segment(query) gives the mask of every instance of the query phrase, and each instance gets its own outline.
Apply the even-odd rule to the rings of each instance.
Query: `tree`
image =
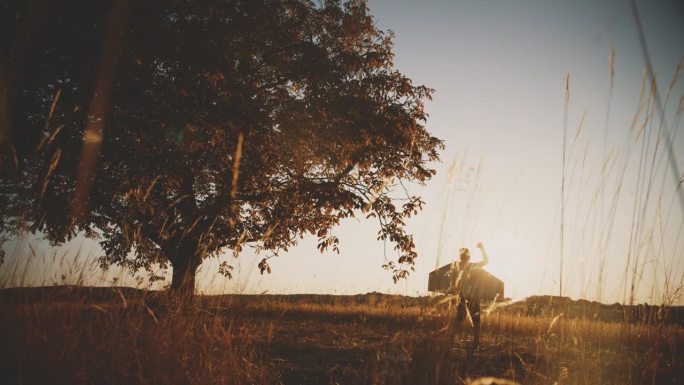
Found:
[[[0,185],[0,229],[5,235],[37,230],[55,244],[81,235],[98,239],[105,252],[101,265],[119,264],[133,269],[150,268],[155,263],[173,266],[172,289],[193,289],[196,269],[204,259],[231,249],[236,256],[246,244],[277,253],[296,244],[307,233],[318,235],[320,251],[338,248],[338,239],[329,232],[343,219],[362,214],[379,222],[379,239],[394,242],[398,258],[385,264],[397,280],[407,275],[417,256],[411,234],[406,233],[403,221],[423,207],[418,196],[390,197],[392,187],[405,181],[423,182],[435,174],[428,164],[436,160],[443,143],[426,132],[424,104],[433,90],[417,85],[393,68],[392,35],[376,29],[364,0],[326,1],[321,6],[305,0],[260,0],[112,2],[45,1],[38,6],[41,15],[31,17],[31,47],[23,61],[24,77],[12,81],[9,91],[10,118],[9,147],[17,162],[5,162]],[[3,3],[2,32],[13,39],[29,17],[22,1]],[[93,120],[102,124],[92,173],[84,175],[83,149],[93,138],[87,131]],[[93,98],[101,97],[102,65],[114,63],[106,110],[101,116],[92,112]],[[120,33],[110,32],[117,10],[125,22]],[[92,187],[79,196],[79,177]],[[120,46],[113,56],[109,46]],[[224,265],[222,271],[229,275],[231,267]]]

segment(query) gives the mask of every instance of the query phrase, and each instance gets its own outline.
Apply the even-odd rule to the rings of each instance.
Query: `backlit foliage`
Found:
[[[394,243],[398,260],[386,265],[397,278],[405,276],[416,258],[414,241],[404,228],[404,220],[422,208],[420,197],[391,198],[389,193],[400,181],[425,181],[434,174],[428,163],[437,160],[442,143],[426,131],[424,104],[433,90],[416,84],[393,68],[392,35],[377,29],[364,1],[327,1],[322,4],[299,0],[199,1],[131,1],[70,1],[4,2],[0,9],[3,38],[8,67],[21,62],[9,81],[9,102],[12,112],[7,141],[16,161],[4,161],[0,186],[0,231],[13,235],[22,230],[39,231],[56,244],[82,234],[99,240],[105,251],[101,264],[122,264],[134,269],[149,268],[152,263],[170,264],[193,284],[194,271],[203,259],[231,249],[236,256],[246,244],[277,253],[293,246],[307,233],[318,236],[320,250],[338,249],[338,239],[330,232],[341,220],[361,214],[378,222],[380,239]],[[86,123],[100,59],[107,20],[115,7],[128,7],[104,125],[103,138],[87,202],[73,202]],[[81,221],[69,214],[74,203],[87,206],[87,215]],[[15,51],[11,42],[30,38],[30,49]],[[182,276],[175,274],[173,286],[180,286]],[[221,273],[231,275],[227,264]]]

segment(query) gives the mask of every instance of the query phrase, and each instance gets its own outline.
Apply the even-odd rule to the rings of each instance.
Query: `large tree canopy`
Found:
[[[105,250],[102,265],[120,264],[136,269],[157,263],[173,265],[172,288],[193,287],[195,271],[203,259],[231,249],[236,255],[245,244],[276,252],[292,246],[308,232],[319,237],[319,249],[337,248],[338,240],[329,231],[344,218],[360,215],[379,222],[379,239],[393,242],[398,257],[385,265],[398,278],[405,277],[416,257],[412,236],[405,231],[404,220],[422,207],[418,196],[391,197],[392,187],[404,181],[425,181],[434,174],[428,163],[437,160],[442,143],[426,131],[423,103],[432,93],[393,69],[392,36],[377,29],[364,1],[327,1],[320,5],[306,0],[106,1],[14,1],[0,4],[2,44],[2,119],[2,174],[0,182],[0,229],[6,237],[21,231],[38,231],[57,245],[80,234],[98,239]]]

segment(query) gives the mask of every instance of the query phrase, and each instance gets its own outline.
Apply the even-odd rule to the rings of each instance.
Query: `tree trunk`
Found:
[[[201,259],[198,253],[197,248],[198,242],[191,240],[184,240],[179,247],[174,250],[165,252],[172,266],[172,280],[170,288],[172,292],[183,294],[190,296],[194,295],[196,270],[201,263]]]
[[[195,280],[195,275],[196,267],[194,267],[189,263],[179,263],[177,262],[172,264],[173,269],[170,290],[176,292],[183,292],[191,295],[194,294]]]

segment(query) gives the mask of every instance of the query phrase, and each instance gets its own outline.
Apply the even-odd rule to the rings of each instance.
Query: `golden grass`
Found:
[[[4,305],[0,321],[2,340],[0,351],[1,383],[10,384],[235,384],[273,383],[269,377],[271,372],[262,367],[248,336],[240,334],[229,317],[212,315],[193,303],[181,304],[161,295],[127,301],[123,295],[120,302],[94,301],[84,297],[71,301],[28,300]]]
[[[0,383],[30,384],[296,384],[463,384],[468,383],[575,384],[678,384],[684,379],[684,365],[680,357],[684,344],[684,329],[675,325],[611,323],[587,319],[567,319],[562,315],[531,317],[506,313],[505,308],[484,317],[480,348],[475,351],[470,350],[470,326],[452,322],[454,315],[428,301],[378,295],[359,297],[309,296],[231,296],[199,297],[189,302],[181,302],[165,293],[152,293],[127,289],[43,288],[0,292],[2,311],[0,317]]]

